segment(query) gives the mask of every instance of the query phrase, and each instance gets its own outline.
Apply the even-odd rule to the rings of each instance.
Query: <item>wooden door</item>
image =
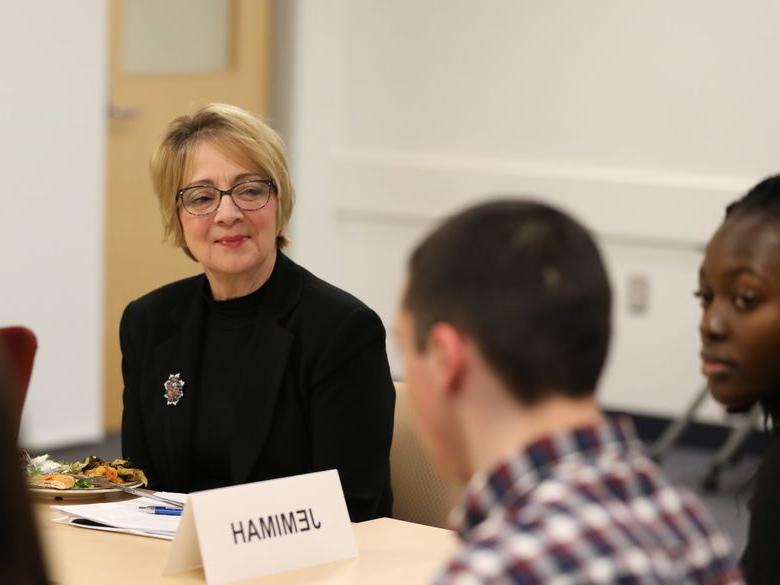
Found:
[[[271,40],[270,0],[228,0],[227,66],[218,71],[200,72],[128,73],[124,53],[126,8],[121,0],[111,0],[109,32],[111,120],[109,130],[107,165],[106,235],[104,328],[104,401],[105,427],[108,432],[118,431],[121,421],[121,398],[122,386],[118,326],[122,311],[128,302],[163,284],[200,272],[199,267],[178,249],[162,241],[162,226],[148,171],[149,158],[169,122],[178,115],[190,112],[208,102],[228,102],[265,116],[269,107],[269,75]],[[174,21],[165,24],[173,31],[179,23]]]

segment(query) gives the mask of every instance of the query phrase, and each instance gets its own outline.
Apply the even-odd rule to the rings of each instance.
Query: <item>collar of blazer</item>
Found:
[[[278,251],[276,261],[270,277],[267,282],[263,285],[266,290],[260,311],[261,315],[270,320],[278,322],[298,304],[302,290],[302,268],[280,251]],[[200,312],[202,317],[203,308],[199,296],[193,296],[190,302],[183,302],[175,306],[171,313],[172,325],[177,328],[186,327],[190,319],[196,316],[193,312]],[[199,292],[203,291],[208,284],[204,273],[194,279]]]
[[[234,483],[242,483],[246,481],[265,443],[270,429],[277,398],[283,379],[293,336],[280,322],[299,302],[302,290],[302,269],[279,251],[271,277],[264,286],[268,287],[250,342],[250,354],[238,394],[229,451],[231,475]],[[184,396],[177,406],[166,406],[162,413],[162,444],[168,479],[167,484],[181,490],[187,489],[183,482],[191,475],[192,426],[194,419],[194,397],[197,393],[202,335],[205,314],[201,288],[206,285],[205,276],[200,276],[195,292],[187,299],[183,299],[171,313],[173,334],[155,349],[152,386],[160,389],[159,401],[163,401],[162,385],[171,373],[180,373],[185,382]]]

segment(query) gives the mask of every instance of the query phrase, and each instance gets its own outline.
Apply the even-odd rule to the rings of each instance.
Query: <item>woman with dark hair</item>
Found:
[[[24,483],[16,443],[16,434],[10,411],[10,383],[3,365],[3,356],[0,354],[0,469],[3,469],[3,485],[0,501],[0,582],[4,584],[25,585],[44,585],[47,580],[30,504],[28,491]]]
[[[757,402],[762,405],[773,438],[763,457],[755,477],[751,500],[748,540],[741,562],[748,584],[780,584],[780,555],[777,550],[780,539],[780,176],[773,176],[759,183],[743,197],[727,207],[725,220],[710,240],[700,272],[698,295],[704,311],[700,322],[702,371],[708,380],[711,393],[730,412],[744,412]]]

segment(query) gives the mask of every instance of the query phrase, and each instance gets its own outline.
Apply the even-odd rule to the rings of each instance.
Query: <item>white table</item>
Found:
[[[96,583],[111,585],[136,585],[159,584],[182,585],[205,583],[203,571],[199,570],[166,577],[161,575],[171,545],[170,541],[117,533],[111,533],[52,523],[54,513],[47,504],[39,502],[36,506],[42,539],[49,566],[49,577],[55,583],[65,585],[82,585]],[[328,584],[392,585],[426,583],[439,567],[456,549],[456,539],[452,531],[384,518],[353,525],[359,552],[358,558],[247,581],[251,583],[280,585],[299,584],[321,585]]]

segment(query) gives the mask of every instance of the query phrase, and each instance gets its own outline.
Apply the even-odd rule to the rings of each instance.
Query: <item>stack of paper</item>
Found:
[[[60,506],[56,505],[51,507],[64,515],[54,519],[55,522],[93,529],[134,534],[169,540],[173,540],[180,522],[181,516],[156,515],[143,512],[138,507],[159,505],[159,502],[145,498],[138,498],[130,500],[104,503]],[[156,495],[184,503],[187,498],[186,494],[163,492],[157,492]]]

